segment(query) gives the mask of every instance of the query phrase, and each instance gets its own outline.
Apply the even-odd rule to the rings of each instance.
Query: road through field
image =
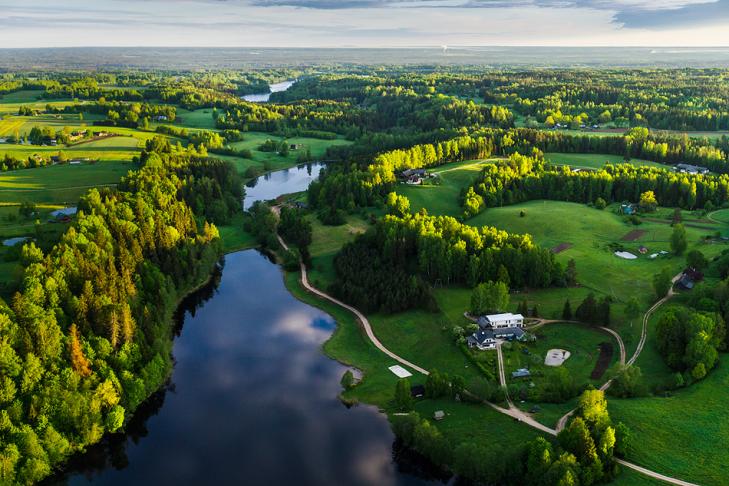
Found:
[[[399,356],[388,349],[377,339],[367,318],[357,309],[319,290],[311,285],[308,280],[306,266],[300,261],[301,275],[301,282],[306,290],[351,312],[356,316],[365,331],[368,338],[377,349],[396,361],[424,375],[429,375],[428,371]],[[506,394],[508,408],[503,408],[491,403],[485,402],[495,410],[512,418],[543,432],[553,436],[557,435],[557,430],[548,427],[538,422],[515,406]],[[658,473],[623,460],[617,459],[619,463],[645,475],[668,483],[680,486],[698,486],[698,485]],[[500,347],[496,347],[499,358],[499,378],[503,387],[506,383],[503,362]],[[286,251],[290,250],[279,234],[276,234],[279,242]],[[659,306],[655,305],[649,310],[650,314]],[[657,303],[664,303],[668,296]],[[647,317],[644,321],[644,329],[647,321]]]

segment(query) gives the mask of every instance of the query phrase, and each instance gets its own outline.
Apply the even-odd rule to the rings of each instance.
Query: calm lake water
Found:
[[[256,201],[274,199],[280,195],[303,191],[306,190],[311,182],[317,179],[321,171],[325,164],[319,163],[310,163],[284,170],[272,172],[255,179],[245,186],[246,192],[243,205],[246,210]]]
[[[277,92],[285,91],[295,83],[295,79],[269,85],[270,91],[269,93],[250,94],[242,97],[245,101],[252,102],[268,102],[270,98],[270,94]]]
[[[346,367],[326,357],[320,348],[336,327],[332,317],[295,299],[285,288],[280,268],[254,249],[226,255],[209,285],[187,298],[178,311],[173,352],[175,364],[169,385],[146,402],[122,434],[107,435],[104,441],[71,461],[63,474],[53,478],[52,483],[125,485],[132,484],[359,485],[398,486],[442,484],[421,460],[397,445],[385,416],[369,405],[347,408],[336,398],[341,389],[339,382]],[[262,185],[283,175],[273,173]],[[303,180],[297,176],[285,181]]]

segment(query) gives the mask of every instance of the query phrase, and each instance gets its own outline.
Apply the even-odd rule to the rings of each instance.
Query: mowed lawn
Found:
[[[427,209],[430,214],[436,215],[459,216],[464,212],[460,204],[460,195],[462,188],[466,187],[475,181],[484,165],[498,159],[489,159],[485,160],[472,160],[447,164],[429,171],[440,178],[440,185],[421,185],[415,186],[402,183],[396,186],[396,193],[409,197],[412,212],[416,212],[423,208]]]
[[[606,154],[586,154],[564,153],[552,153],[545,153],[545,159],[555,165],[568,165],[574,168],[602,168],[606,163],[617,164],[626,163],[623,156]],[[641,159],[632,159],[626,162],[636,166],[648,166],[666,169],[667,165]]]
[[[727,484],[729,456],[729,406],[729,358],[722,354],[720,365],[703,380],[666,398],[609,399],[609,411],[614,420],[624,422],[632,431],[632,439],[628,459],[638,464],[668,475],[704,485],[722,485]]]
[[[50,204],[75,204],[81,195],[85,193],[92,187],[116,184],[130,170],[138,166],[130,162],[116,161],[114,162],[99,162],[95,164],[67,165],[60,165],[31,169],[25,169],[0,173],[0,203],[19,203],[25,201]]]
[[[615,338],[607,333],[588,325],[569,323],[555,323],[543,326],[533,331],[537,338],[536,342],[524,345],[514,346],[509,350],[504,350],[504,362],[508,381],[510,372],[520,368],[528,368],[534,373],[548,375],[554,371],[555,367],[545,366],[544,361],[549,349],[563,349],[570,352],[571,356],[561,365],[567,369],[578,384],[589,383],[597,387],[607,380],[607,374],[596,380],[591,379],[591,374],[598,360],[600,343],[609,343],[613,345],[613,353],[611,365],[617,362],[619,357],[619,349]],[[524,348],[528,350],[529,354],[523,352]],[[542,379],[538,375],[534,381]]]

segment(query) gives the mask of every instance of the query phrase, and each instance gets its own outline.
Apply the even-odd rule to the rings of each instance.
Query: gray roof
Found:
[[[527,369],[523,368],[521,369],[517,369],[516,371],[512,372],[512,377],[514,378],[529,377],[531,372]]]
[[[51,217],[71,216],[75,215],[77,212],[77,208],[75,207],[66,207],[68,208],[64,208],[56,210],[50,213]]]
[[[492,331],[485,331],[481,330],[473,334],[467,338],[467,341],[474,344],[482,344],[488,341],[492,341],[495,339]]]

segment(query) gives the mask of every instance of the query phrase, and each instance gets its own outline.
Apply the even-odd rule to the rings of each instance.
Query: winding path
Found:
[[[364,329],[367,336],[374,346],[382,352],[399,363],[409,367],[418,372],[427,376],[429,372],[423,368],[399,356],[384,346],[375,335],[367,318],[357,309],[321,291],[309,283],[305,264],[300,261],[301,275],[301,283],[307,291],[346,309],[355,315]],[[284,249],[288,251],[290,249],[278,233],[277,238]]]
[[[428,371],[399,356],[385,347],[376,337],[368,320],[359,310],[327,294],[312,286],[308,280],[306,266],[300,261],[301,275],[301,282],[306,290],[349,311],[355,315],[365,331],[368,338],[376,348],[399,363],[409,367],[424,375],[429,375]],[[485,402],[495,410],[511,417],[549,435],[556,436],[558,431],[540,423],[514,405],[507,393],[505,397],[509,408],[503,408],[489,402]],[[699,486],[692,483],[660,474],[632,463],[616,458],[618,463],[647,476],[672,484],[680,486]],[[499,343],[497,348],[499,367],[499,379],[502,387],[506,387],[506,381],[503,362],[503,357]],[[674,294],[671,290],[668,295],[651,307],[644,318],[643,336],[645,335],[648,318],[660,305]],[[278,240],[284,249],[288,251],[289,247],[277,232]],[[630,362],[634,361],[641,352],[637,349]],[[625,357],[624,346],[621,346],[621,362]],[[564,417],[565,423],[574,410]],[[622,344],[622,340],[618,337],[618,342]],[[642,336],[642,343],[646,339]],[[608,330],[611,334],[615,331]]]

